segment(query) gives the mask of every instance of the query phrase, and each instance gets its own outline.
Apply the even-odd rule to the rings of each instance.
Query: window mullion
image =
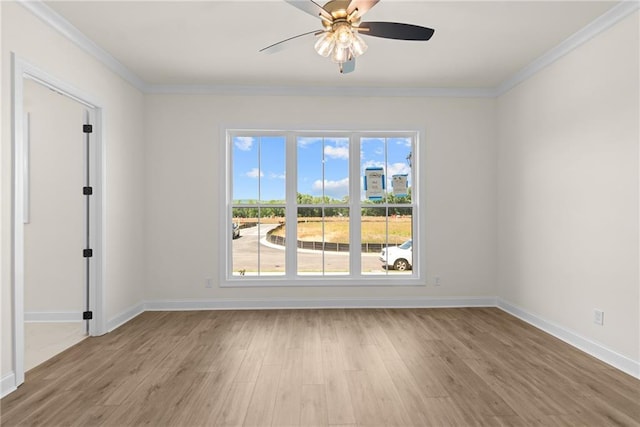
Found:
[[[349,217],[350,225],[349,229],[350,243],[350,274],[352,277],[357,276],[361,276],[361,206],[360,195],[360,135],[356,134],[350,135],[349,154]]]
[[[326,181],[325,172],[325,139],[323,136],[322,141],[322,173],[321,177],[322,181],[322,203],[320,207],[321,211],[321,219],[322,241],[322,249],[321,253],[322,257],[322,275],[325,276],[325,234],[325,211],[324,206],[326,193],[325,192]]]
[[[293,280],[297,274],[297,209],[297,139],[295,133],[289,133],[286,135],[285,152],[285,163],[286,167],[285,180],[286,197],[285,214],[286,231],[285,238],[285,278]]]
[[[261,179],[260,174],[262,170],[261,161],[261,153],[262,139],[261,136],[258,140],[257,152],[258,160],[258,175],[257,179],[258,183],[258,188],[257,213],[258,211],[257,226],[258,237],[257,244],[257,275],[261,277],[261,245],[260,241],[261,231],[261,206],[262,202],[261,185]]]
[[[226,163],[225,174],[224,179],[226,184],[225,187],[225,197],[227,202],[225,208],[225,213],[223,219],[223,224],[230,224],[233,220],[233,188],[234,184],[233,179],[233,151],[232,146],[233,134],[228,131],[227,130],[224,153],[224,159]],[[229,226],[225,226],[225,231],[223,236],[226,249],[226,253],[224,255],[225,268],[224,278],[227,280],[232,277],[233,258],[232,229],[230,233]]]

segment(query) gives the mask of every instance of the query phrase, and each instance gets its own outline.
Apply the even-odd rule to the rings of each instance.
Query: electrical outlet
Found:
[[[593,320],[595,324],[602,325],[604,324],[604,313],[602,310],[594,309],[593,316]]]
[[[211,278],[207,278],[205,281],[205,288],[211,288],[213,287],[212,280]]]
[[[435,276],[434,279],[434,285],[437,286],[441,286],[441,278],[439,276]]]

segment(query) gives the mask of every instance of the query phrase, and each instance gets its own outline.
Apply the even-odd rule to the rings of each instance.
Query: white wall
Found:
[[[143,95],[21,6],[12,2],[2,2],[2,51],[1,55],[2,81],[1,187],[2,199],[1,215],[2,237],[1,241],[2,261],[2,363],[0,378],[12,370],[11,287],[11,237],[12,193],[11,109],[10,52],[15,52],[25,60],[99,100],[104,108],[106,183],[106,210],[105,214],[106,264],[105,292],[107,321],[143,299],[143,292],[144,204],[143,196],[144,165]]]
[[[543,319],[597,343],[635,362],[640,363],[639,222],[639,18],[636,12],[499,98],[498,102],[499,176],[498,242],[499,294],[503,299]],[[595,325],[592,320],[595,308],[605,311],[604,326]]]
[[[276,298],[305,298],[453,296],[495,296],[496,268],[495,101],[490,99],[304,97],[273,97],[192,95],[148,95],[145,108],[148,144],[146,154],[147,184],[147,256],[146,299],[151,300]],[[421,168],[422,186],[420,215],[424,220],[422,247],[426,252],[425,279],[430,280],[427,287],[398,287],[234,288],[204,288],[205,277],[218,278],[223,257],[218,251],[225,224],[219,217],[221,203],[224,197],[220,192],[219,177],[221,136],[225,127],[302,128],[379,128],[386,125],[393,127],[418,128],[426,130],[418,161]],[[442,287],[434,287],[431,280],[435,274],[442,278]]]

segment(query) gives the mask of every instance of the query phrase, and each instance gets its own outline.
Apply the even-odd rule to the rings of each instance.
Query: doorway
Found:
[[[103,179],[101,131],[102,110],[97,103],[75,88],[12,55],[14,74],[13,118],[14,122],[14,246],[13,255],[14,277],[14,370],[16,387],[24,382],[26,371],[86,337],[104,334],[102,285],[104,252],[102,239],[103,219]]]
[[[33,80],[29,79],[24,82],[25,139],[25,175],[24,267],[25,372],[87,337],[87,328],[82,317],[87,291],[84,270],[85,265],[81,256],[84,245],[86,209],[82,192],[86,159],[83,141],[82,126],[89,113],[86,106]]]

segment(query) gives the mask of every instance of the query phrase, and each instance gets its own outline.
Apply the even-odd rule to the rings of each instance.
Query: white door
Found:
[[[24,84],[24,110],[26,114],[28,138],[28,177],[26,199],[27,218],[24,226],[25,264],[24,301],[25,323],[25,372],[33,367],[82,339],[86,334],[86,323],[82,319],[86,298],[86,279],[84,250],[86,233],[86,214],[85,197],[82,191],[85,181],[86,161],[82,128],[85,110],[83,105],[27,78]]]

